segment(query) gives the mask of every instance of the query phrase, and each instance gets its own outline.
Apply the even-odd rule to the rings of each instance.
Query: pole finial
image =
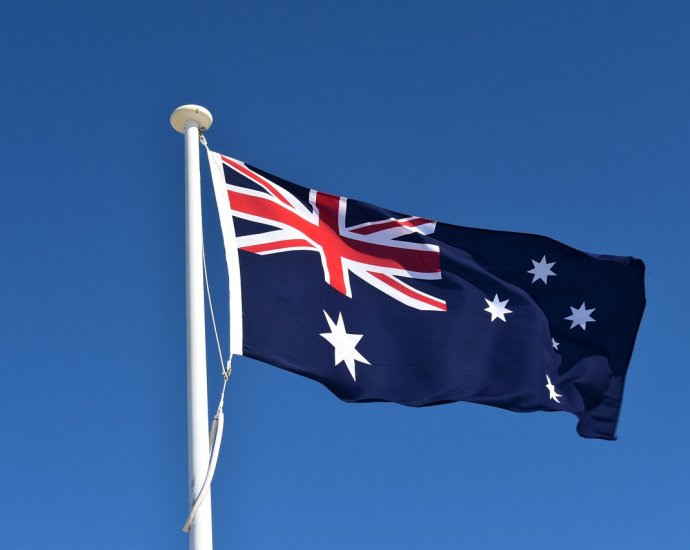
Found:
[[[191,105],[184,105],[179,107],[171,114],[170,121],[174,129],[181,133],[185,133],[185,125],[187,121],[192,120],[196,121],[200,130],[207,130],[211,127],[213,120],[211,113],[205,108],[198,105],[189,104]]]

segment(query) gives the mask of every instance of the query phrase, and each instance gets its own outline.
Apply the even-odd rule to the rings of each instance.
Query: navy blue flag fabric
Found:
[[[582,437],[615,439],[626,373],[645,304],[643,262],[634,258],[588,254],[542,236],[461,227],[393,212],[373,205],[304,188],[230,158],[209,152],[230,275],[231,351],[316,380],[346,402],[388,401],[416,407],[462,401],[479,403],[516,411],[569,411],[579,418],[577,430]]]

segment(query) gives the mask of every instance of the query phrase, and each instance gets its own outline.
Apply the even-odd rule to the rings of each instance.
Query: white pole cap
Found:
[[[181,133],[185,133],[185,125],[187,121],[192,120],[196,121],[200,130],[202,131],[207,130],[211,127],[213,120],[211,113],[206,109],[198,105],[185,105],[180,107],[179,107],[171,114],[170,121],[174,129]]]

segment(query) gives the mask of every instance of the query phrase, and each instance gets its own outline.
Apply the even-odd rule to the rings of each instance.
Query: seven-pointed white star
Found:
[[[546,386],[550,393],[549,397],[550,401],[552,399],[559,403],[558,397],[559,397],[563,396],[561,394],[557,394],[555,390],[555,386],[552,384],[548,375],[546,375],[547,382]]]
[[[558,350],[558,345],[559,347],[560,343],[556,342],[554,338],[552,338],[552,345],[554,349]]]
[[[570,306],[571,312],[572,310],[572,315],[564,318],[567,320],[571,320],[572,322],[571,329],[578,325],[584,330],[586,329],[586,322],[596,322],[590,315],[596,308],[586,309],[584,301],[583,303],[577,311],[574,307]]]
[[[532,282],[533,283],[540,279],[546,284],[549,282],[547,280],[548,276],[556,276],[556,274],[552,272],[551,268],[555,265],[556,262],[547,263],[544,255],[542,259],[538,264],[535,260],[531,260],[534,266],[534,268],[526,272],[534,275]]]
[[[355,348],[363,335],[355,334],[347,334],[341,313],[340,312],[337,324],[332,321],[328,314],[324,311],[331,332],[319,334],[323,337],[334,347],[335,353],[335,366],[344,361],[353,378],[356,382],[355,365],[355,360],[370,365],[369,361],[362,356]]]
[[[506,323],[505,314],[513,312],[504,307],[510,300],[500,301],[496,294],[492,303],[487,298],[485,300],[489,307],[484,310],[492,314],[491,323],[497,318],[499,318]]]

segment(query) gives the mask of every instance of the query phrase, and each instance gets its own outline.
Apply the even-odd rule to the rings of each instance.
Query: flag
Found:
[[[585,438],[615,439],[625,378],[645,303],[643,262],[635,258],[587,254],[543,236],[462,227],[397,213],[369,204],[302,187],[228,157],[208,152],[225,245],[230,284],[231,351],[316,380],[346,402],[388,401],[415,407],[465,401],[495,406],[514,411],[567,411],[579,417],[577,432]]]

